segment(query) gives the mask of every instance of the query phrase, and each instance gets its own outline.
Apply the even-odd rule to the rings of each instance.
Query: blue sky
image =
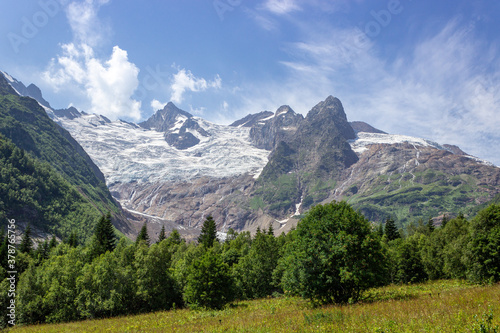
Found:
[[[419,136],[442,143],[456,144],[469,153],[500,165],[500,118],[498,114],[500,103],[500,1],[358,0],[263,0],[257,1],[235,0],[178,1],[158,0],[56,0],[20,1],[0,0],[0,69],[28,84],[32,82],[41,88],[46,99],[57,109],[73,105],[81,110],[103,114],[111,118],[137,121],[146,119],[156,110],[169,101],[187,111],[217,123],[228,123],[247,114],[267,110],[275,111],[280,105],[287,104],[304,115],[317,103],[332,94],[342,101],[349,120],[362,120],[390,133]]]

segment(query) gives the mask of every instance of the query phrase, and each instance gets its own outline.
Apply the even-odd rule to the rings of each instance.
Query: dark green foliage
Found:
[[[376,233],[381,239],[384,235],[384,226],[381,222],[380,224],[378,224],[375,230]]]
[[[0,145],[4,146],[4,137],[21,149],[5,160],[5,151],[0,151],[0,179],[0,225],[5,225],[5,217],[15,216],[17,221],[30,222],[38,230],[56,234],[63,238],[68,237],[71,231],[77,229],[81,239],[85,240],[89,238],[92,232],[92,226],[86,223],[95,219],[105,211],[109,210],[117,214],[121,210],[109,193],[104,180],[104,176],[79,144],[73,139],[69,133],[50,119],[43,108],[32,98],[19,96],[13,89],[9,89],[7,80],[0,74],[0,85],[4,87],[0,92]]]
[[[70,321],[75,320],[79,318],[77,309],[73,304],[78,295],[77,284],[77,280],[81,273],[83,266],[82,254],[80,250],[76,249],[71,249],[66,245],[62,245],[60,249],[60,255],[55,255],[45,261],[39,266],[30,265],[26,272],[22,274],[18,284],[18,306],[16,314],[19,313],[19,323],[55,322]]]
[[[165,241],[159,244],[155,244],[149,248],[142,241],[136,249],[134,266],[135,272],[136,294],[136,300],[135,305],[139,312],[164,310],[169,309],[175,304],[182,305],[182,298],[178,285],[172,277],[169,269],[171,262],[171,253],[169,250],[169,246]]]
[[[234,273],[238,287],[242,292],[242,297],[247,298],[260,298],[272,294],[276,289],[273,285],[273,272],[278,264],[279,254],[279,247],[273,232],[271,235],[268,230],[268,233],[257,232],[249,250],[247,254],[240,259],[238,263],[234,268]],[[229,261],[234,261],[234,259]]]
[[[78,237],[76,232],[74,230],[70,235],[67,240],[67,244],[71,246],[72,247],[77,247],[78,245]],[[54,237],[52,238],[54,241],[55,243],[55,239]]]
[[[81,195],[75,187],[71,185],[63,178],[47,163],[36,160],[22,150],[18,148],[0,134],[0,215],[9,216],[15,216],[17,221],[33,221],[38,229],[66,237],[73,231],[78,231],[81,238],[86,239],[92,234],[92,221],[99,216],[92,204]],[[7,218],[0,220],[0,225],[6,224]]]
[[[392,218],[388,218],[386,219],[385,228],[385,234],[387,238],[389,241],[394,240],[401,237],[395,223],[395,222]]]
[[[473,281],[494,283],[500,281],[500,205],[493,204],[480,212],[471,222],[471,240],[468,247],[466,256],[467,268],[467,277]]]
[[[446,225],[429,233],[428,225],[421,221],[414,225],[407,236],[390,241],[385,236],[381,238],[363,216],[344,202],[317,206],[310,210],[295,229],[276,238],[267,229],[264,233],[259,229],[253,240],[249,233],[229,231],[226,243],[213,242],[211,247],[184,242],[176,229],[164,240],[149,247],[143,241],[135,243],[123,238],[116,244],[109,214],[100,218],[93,239],[84,246],[73,247],[66,243],[57,244],[54,237],[39,244],[37,249],[29,254],[19,251],[16,255],[16,267],[18,271],[16,314],[19,324],[69,321],[165,310],[186,305],[195,308],[221,309],[236,298],[264,297],[283,292],[307,297],[316,304],[336,302],[344,303],[358,300],[363,290],[384,283],[413,283],[428,279],[463,278],[478,282],[498,282],[500,205],[493,205],[483,210],[470,222],[461,215],[448,221]],[[7,236],[0,230],[0,253],[3,266],[0,270],[0,305],[6,306],[8,285],[4,269],[7,247]],[[111,230],[112,246],[105,251],[105,230]],[[6,320],[2,317],[0,324],[6,326]]]
[[[94,234],[92,239],[91,252],[91,256],[92,258],[103,254],[108,251],[113,251],[116,245],[116,237],[113,226],[111,220],[111,216],[109,212],[105,215],[101,216],[95,227]]]
[[[395,259],[395,275],[394,282],[399,283],[415,283],[425,281],[428,277],[422,261],[418,240],[418,234],[416,236],[401,240],[396,245],[396,249],[397,253]]]
[[[147,245],[149,246],[150,242],[150,239],[147,230],[147,225],[148,224],[144,223],[136,239],[136,244],[137,244],[142,241],[143,242]]]
[[[55,236],[52,236],[52,237],[49,244],[49,249],[51,249],[55,248],[58,244],[57,240],[56,240]],[[75,236],[76,238],[76,234],[75,232]],[[71,244],[70,245],[71,247]],[[75,246],[76,248],[76,245]]]
[[[211,215],[209,215],[204,222],[202,227],[200,236],[198,238],[198,243],[203,245],[206,249],[212,247],[217,240],[216,231],[216,224]]]
[[[448,217],[447,219],[446,213],[443,217],[441,224],[441,227],[445,227],[448,222]]]
[[[33,249],[33,241],[31,237],[31,228],[30,224],[28,224],[24,232],[23,237],[19,246],[19,251],[25,253],[30,253]]]
[[[432,219],[433,218],[429,218],[427,225],[428,229],[429,232],[431,233],[435,230],[434,223]],[[443,218],[443,219],[444,220],[446,217]]]
[[[382,281],[384,273],[382,269],[384,260],[378,238],[371,231],[370,225],[364,217],[356,212],[344,202],[319,205],[312,208],[298,224],[294,241],[289,244],[280,265],[284,266],[284,271],[281,283],[284,290],[310,299],[318,303],[344,303],[358,300],[363,290],[377,285]]]
[[[166,239],[165,227],[163,224],[158,238],[157,243],[159,243],[164,240]]]
[[[215,252],[213,248],[207,250],[203,256],[195,259],[189,267],[186,284],[184,291],[184,296],[186,303],[193,307],[197,307],[215,309],[221,309],[227,304],[233,301],[234,297],[233,286],[233,280],[228,265],[222,261],[221,256]]]
[[[170,246],[176,246],[181,244],[184,240],[182,239],[180,234],[178,230],[177,229],[173,229],[168,238],[166,238],[167,242],[169,245]]]

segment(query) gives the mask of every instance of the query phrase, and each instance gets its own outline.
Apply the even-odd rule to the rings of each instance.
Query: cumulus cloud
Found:
[[[48,68],[43,74],[44,80],[57,89],[61,89],[69,85],[76,85],[84,91],[89,103],[87,111],[107,116],[113,119],[121,117],[127,117],[139,121],[141,113],[141,103],[131,98],[139,83],[138,78],[139,69],[133,63],[129,62],[127,52],[115,46],[109,59],[104,61],[94,57],[92,49],[87,45],[77,45],[70,43],[62,46],[63,54],[52,60]]]
[[[204,91],[210,88],[215,88],[217,89],[221,87],[221,78],[217,75],[212,81],[208,81],[203,78],[197,78],[188,70],[183,69],[179,69],[177,73],[173,75],[173,82],[171,86],[172,92],[171,101],[175,103],[181,103],[183,99],[183,94],[187,91],[197,92]]]
[[[86,0],[80,2],[74,1],[69,3],[65,8],[66,14],[73,33],[73,42],[62,44],[62,53],[52,59],[46,70],[42,75],[46,82],[56,90],[78,90],[83,91],[83,105],[77,105],[89,112],[104,115],[112,119],[124,117],[139,120],[141,116],[141,102],[131,98],[139,84],[138,78],[139,70],[134,64],[129,61],[127,52],[118,46],[113,47],[112,52],[108,59],[96,58],[94,50],[102,40],[107,30],[105,25],[101,23],[97,15],[100,7],[110,0]]]
[[[159,100],[153,99],[150,104],[153,110],[156,111],[164,108],[167,103],[160,102]]]

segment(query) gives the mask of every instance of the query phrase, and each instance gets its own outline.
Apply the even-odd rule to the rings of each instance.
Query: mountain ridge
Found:
[[[401,135],[388,134],[362,122],[349,122],[340,100],[330,96],[313,106],[305,117],[294,112],[290,106],[283,105],[274,112],[264,111],[248,115],[227,126],[214,124],[183,111],[170,102],[147,120],[137,125],[122,121],[113,121],[101,116],[73,112],[54,114],[56,121],[71,132],[103,171],[113,196],[128,210],[157,223],[172,223],[184,232],[196,230],[207,215],[214,215],[220,232],[230,229],[255,231],[257,227],[266,228],[271,224],[277,232],[286,231],[293,227],[301,214],[314,205],[335,200],[345,200],[364,212],[370,219],[380,221],[391,215],[406,224],[413,219],[433,217],[462,210],[466,213],[474,205],[486,202],[498,194],[499,168],[468,155],[455,146],[438,144],[428,140]]]

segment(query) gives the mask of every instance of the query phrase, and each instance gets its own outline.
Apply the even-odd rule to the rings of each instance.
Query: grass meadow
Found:
[[[238,302],[220,311],[211,311],[182,309],[138,315],[60,324],[47,324],[12,328],[7,332],[177,332],[372,332],[500,332],[500,284],[484,286],[472,285],[462,281],[452,280],[443,280],[413,285],[394,285],[373,289],[365,292],[363,301],[352,305],[334,305],[314,307],[307,301],[296,297],[280,297]]]

